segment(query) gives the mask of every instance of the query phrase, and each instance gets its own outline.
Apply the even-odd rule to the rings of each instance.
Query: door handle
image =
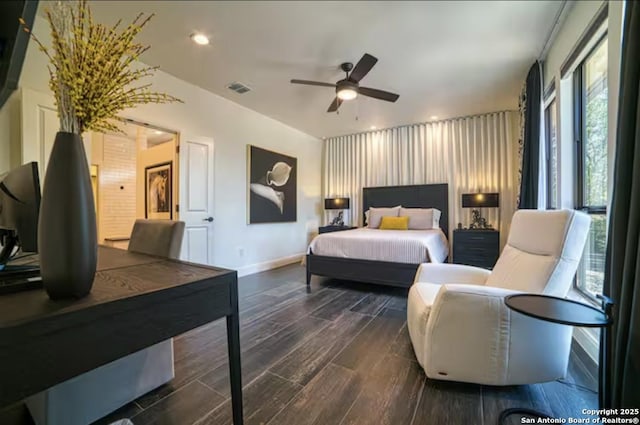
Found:
[[[208,217],[204,219],[203,220],[203,221],[212,222],[214,221],[214,218],[212,217]]]

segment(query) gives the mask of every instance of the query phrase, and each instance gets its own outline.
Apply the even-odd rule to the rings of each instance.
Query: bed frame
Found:
[[[309,287],[312,275],[391,286],[408,287],[412,284],[419,264],[414,264],[367,260],[314,255],[312,252],[306,255],[306,282]],[[436,208],[441,211],[440,226],[448,239],[449,217],[448,184],[430,184],[428,185],[393,186],[363,188],[363,214],[371,207],[392,207],[400,205],[409,208]]]

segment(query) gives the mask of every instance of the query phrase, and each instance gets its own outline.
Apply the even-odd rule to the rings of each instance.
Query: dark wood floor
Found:
[[[541,409],[559,417],[581,417],[581,409],[597,407],[597,397],[594,392],[561,382],[515,387],[493,387],[428,380],[417,363],[411,347],[406,325],[406,290],[313,278],[311,293],[306,292],[303,267],[293,265],[240,279],[241,338],[245,412],[246,424],[332,425],[363,424],[415,425],[458,424],[495,424],[500,410],[510,407],[527,407]],[[103,425],[124,417],[130,417],[136,425],[218,425],[231,424],[225,321],[218,321],[175,338],[175,380],[94,424]],[[576,356],[572,355],[570,374],[565,381],[593,389],[596,382]],[[33,424],[23,405],[17,405],[0,415],[0,423],[22,425]]]

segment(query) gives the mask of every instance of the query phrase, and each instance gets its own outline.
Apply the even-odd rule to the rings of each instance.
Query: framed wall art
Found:
[[[172,161],[169,162],[152,165],[145,168],[145,218],[150,219],[166,219],[170,220],[173,218],[172,209],[172,199],[173,187],[172,170],[173,166]]]
[[[248,194],[248,224],[284,222],[295,222],[297,218],[297,159],[286,155],[274,152],[254,146],[248,144],[248,179],[249,183]]]

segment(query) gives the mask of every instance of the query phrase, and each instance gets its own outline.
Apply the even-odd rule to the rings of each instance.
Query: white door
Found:
[[[34,161],[38,162],[41,184],[44,179],[45,172],[56,135],[60,128],[60,123],[55,105],[53,95],[23,88],[21,93],[22,99],[21,121],[22,142],[21,161],[24,163]],[[87,158],[90,158],[90,140],[86,136],[84,139]]]
[[[213,139],[204,137],[197,137],[181,134],[179,148],[179,219],[185,222],[185,231],[181,255],[181,259],[192,262],[213,265],[213,240],[214,218],[213,214],[214,202],[214,144]]]

